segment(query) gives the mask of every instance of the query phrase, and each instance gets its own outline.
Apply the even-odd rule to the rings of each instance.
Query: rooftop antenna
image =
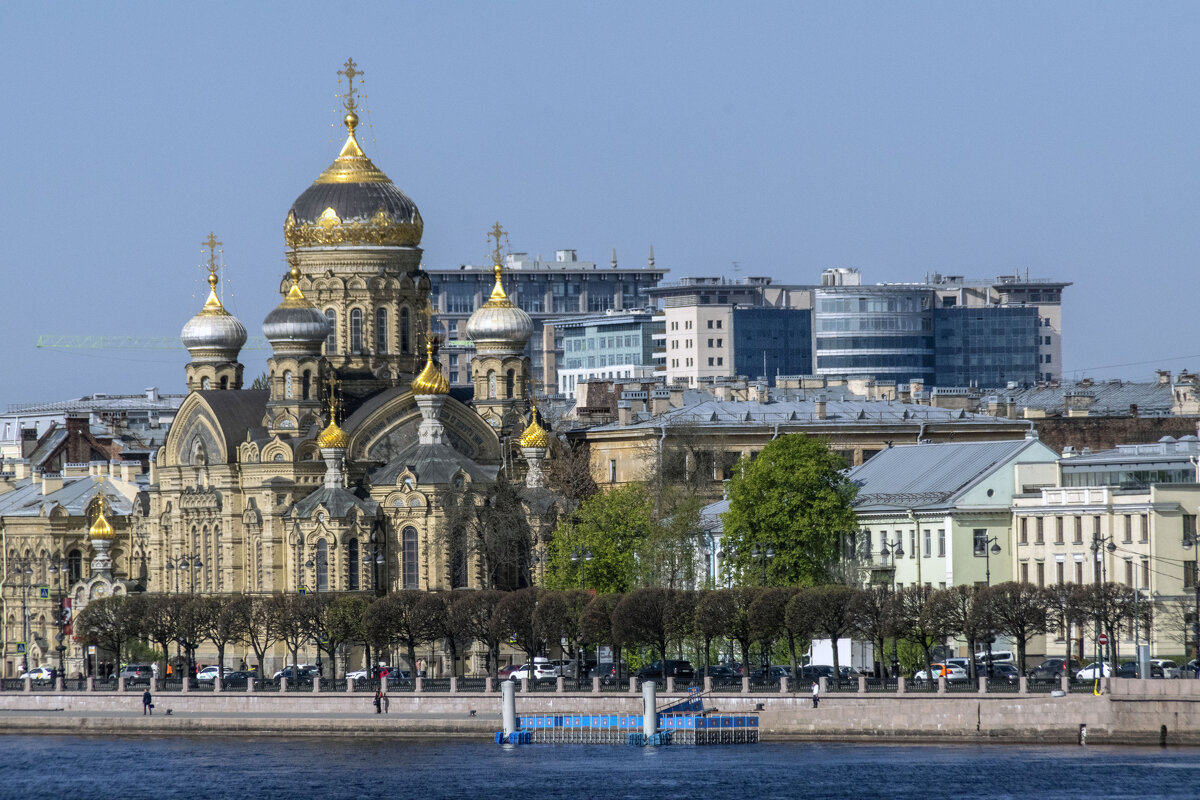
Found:
[[[617,256],[616,249],[615,246],[612,250],[611,267],[613,269],[617,269],[618,265],[618,261]]]
[[[649,248],[648,269],[655,269],[655,264],[654,247],[652,243]]]

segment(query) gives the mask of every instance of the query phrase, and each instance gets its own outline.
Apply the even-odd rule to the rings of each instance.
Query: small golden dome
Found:
[[[317,440],[318,446],[322,449],[347,449],[349,441],[348,435],[335,423],[331,420],[330,424],[318,435]]]
[[[412,382],[412,393],[419,395],[443,395],[449,392],[449,382],[435,364],[433,359],[434,347],[431,339],[426,342],[427,360],[422,372]]]
[[[531,422],[522,434],[519,440],[519,445],[523,448],[545,448],[549,446],[549,433],[539,424],[537,410],[535,405],[532,410]]]
[[[115,534],[114,530],[106,518],[104,511],[104,499],[102,494],[98,495],[99,501],[99,512],[97,518],[90,528],[89,533],[89,539],[101,539],[110,540],[114,538]]]

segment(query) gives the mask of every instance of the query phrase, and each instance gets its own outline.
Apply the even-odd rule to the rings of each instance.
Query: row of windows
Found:
[[[898,317],[894,316],[878,317],[860,316],[862,317],[817,318],[817,331],[822,332],[878,331],[932,331],[933,327],[932,320],[927,316],[916,316]]]
[[[625,347],[627,348],[640,346],[640,336],[633,334],[626,335],[565,338],[563,342],[564,352],[579,352],[607,348]]]
[[[932,337],[922,336],[851,336],[849,337],[822,337],[817,339],[815,347],[819,350],[850,350],[873,349],[930,349],[934,346]]]
[[[930,298],[926,296],[873,296],[867,297],[833,298],[819,298],[817,310],[821,313],[911,313],[930,308]]]
[[[934,366],[932,354],[915,353],[910,354],[847,355],[835,356],[818,356],[817,363],[818,368],[831,368],[861,370],[869,370],[881,368],[910,368],[916,370],[932,370]]]
[[[1049,517],[1037,516],[1033,517],[1023,516],[1018,519],[1018,544],[1023,545],[1030,544],[1030,529],[1033,529],[1033,544],[1046,544],[1046,519],[1052,520],[1054,544],[1064,544],[1066,532],[1070,531],[1073,544],[1083,544],[1084,530],[1084,518],[1081,514],[1068,517],[1061,516]],[[1123,514],[1114,517],[1114,527],[1117,520],[1121,520],[1120,531],[1122,543],[1133,543],[1136,529],[1137,541],[1144,543],[1149,540],[1149,523],[1147,514]],[[1195,534],[1195,515],[1183,515],[1183,539]],[[1100,537],[1102,528],[1102,515],[1091,515],[1090,520],[1090,537]],[[1119,531],[1113,531],[1114,536]]]
[[[360,354],[364,352],[363,309],[352,308],[349,315],[349,354]],[[379,354],[388,354],[389,331],[388,322],[388,312],[386,308],[378,308],[375,313],[375,352]],[[411,344],[411,330],[409,309],[405,307],[400,309],[399,340],[401,354],[410,354]],[[325,316],[329,320],[331,329],[327,339],[325,351],[327,355],[338,353],[337,312],[333,307],[325,310]]]

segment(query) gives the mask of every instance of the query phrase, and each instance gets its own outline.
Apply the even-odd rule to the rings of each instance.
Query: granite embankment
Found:
[[[1111,680],[1103,695],[932,693],[887,694],[827,693],[816,710],[806,694],[713,693],[705,696],[705,706],[726,713],[758,713],[763,739],[1022,742],[1075,743],[1085,729],[1088,743],[1200,744],[1200,681],[1155,681]],[[0,733],[66,733],[137,735],[238,735],[432,737],[490,737],[499,726],[499,693],[391,693],[389,714],[375,715],[372,695],[364,693],[201,692],[156,694],[154,717],[141,716],[141,692],[30,692],[0,693]],[[518,694],[518,714],[640,713],[641,695],[626,693],[531,692]],[[660,706],[672,696],[660,695]]]

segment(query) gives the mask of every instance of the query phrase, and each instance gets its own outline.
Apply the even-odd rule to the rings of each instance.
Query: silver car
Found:
[[[1161,667],[1164,679],[1175,679],[1180,677],[1181,671],[1178,665],[1174,661],[1165,659],[1150,659],[1150,664]]]

